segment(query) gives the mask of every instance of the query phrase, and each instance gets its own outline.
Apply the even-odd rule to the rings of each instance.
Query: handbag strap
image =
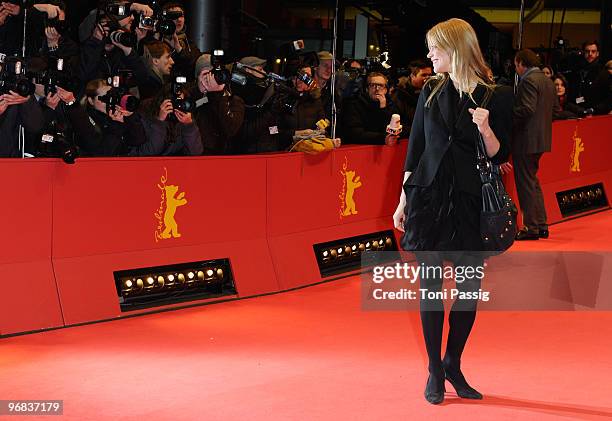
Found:
[[[492,176],[495,171],[494,166],[487,154],[484,140],[479,130],[476,142],[477,164],[477,168],[479,172],[481,180],[483,183],[492,181]],[[486,108],[493,94],[493,89],[486,88],[486,91],[481,104],[479,108]]]

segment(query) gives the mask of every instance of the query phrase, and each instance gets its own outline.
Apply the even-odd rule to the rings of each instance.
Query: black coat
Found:
[[[387,106],[381,109],[378,102],[371,100],[367,94],[364,94],[348,100],[344,107],[343,120],[343,143],[348,144],[359,144],[384,145],[387,134],[386,131],[387,126],[390,122],[392,114],[399,113],[388,95],[387,98]]]
[[[411,130],[407,155],[404,170],[413,172],[407,181],[407,185],[426,187],[431,184],[446,153],[450,153],[454,164],[456,185],[459,190],[481,196],[481,182],[476,167],[476,142],[478,138],[478,130],[468,110],[482,103],[487,89],[479,84],[472,95],[476,103],[469,99],[458,116],[450,116],[452,95],[449,91],[452,85],[449,79],[427,108],[425,103],[436,80],[426,84],[421,92]],[[507,87],[497,87],[494,92],[487,107],[490,112],[489,124],[500,143],[500,150],[490,159],[497,164],[505,162],[509,156],[512,132],[512,114],[513,98],[512,89]],[[449,123],[456,120],[455,126]]]

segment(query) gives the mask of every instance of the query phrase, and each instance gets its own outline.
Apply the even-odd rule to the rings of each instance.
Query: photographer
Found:
[[[400,77],[397,87],[393,93],[392,98],[394,103],[398,109],[404,129],[408,131],[412,123],[416,109],[420,92],[427,81],[433,74],[433,69],[432,65],[422,60],[415,60],[409,64],[410,73],[409,76],[404,76]]]
[[[281,133],[285,133],[292,139],[296,136],[304,136],[313,132],[318,121],[325,119],[325,114],[321,97],[321,92],[312,78],[313,76],[312,68],[308,66],[302,66],[293,72],[292,83],[296,91],[297,98],[285,98],[290,101],[293,100],[295,103],[291,110],[282,114],[280,120],[280,125]],[[312,80],[311,84],[304,83],[309,81]]]
[[[147,67],[147,73],[146,78],[138,83],[140,98],[144,100],[155,96],[163,87],[168,81],[173,68],[174,62],[171,56],[171,51],[169,46],[163,42],[159,41],[154,41],[147,43],[144,47],[144,54],[143,59]]]
[[[343,130],[345,143],[364,144],[384,144],[391,140],[391,135],[387,135],[386,128],[390,121],[392,114],[397,113],[397,110],[393,104],[388,94],[388,80],[386,76],[381,73],[373,72],[367,76],[367,92],[363,93],[358,97],[348,100],[343,115]]]
[[[205,155],[229,154],[234,148],[231,143],[240,130],[244,121],[245,109],[244,102],[240,97],[231,94],[224,84],[219,84],[214,77],[210,54],[202,54],[195,64],[195,73],[197,80],[197,89],[192,96],[196,102],[194,117],[200,131]]]
[[[199,129],[193,120],[192,113],[184,112],[174,107],[171,86],[167,83],[157,96],[144,102],[137,116],[144,132],[146,141],[153,146],[149,155],[175,156],[192,155],[202,155],[203,147]],[[187,95],[184,91],[180,93],[180,99],[184,99]]]
[[[202,55],[194,42],[188,38],[186,31],[185,16],[185,11],[184,6],[180,3],[172,1],[163,5],[163,11],[172,13],[178,16],[173,21],[176,27],[175,31],[172,35],[164,36],[163,41],[167,43],[172,49],[172,58],[175,63],[175,70],[177,74],[188,76],[190,78],[194,73],[196,60]]]
[[[79,52],[78,45],[69,37],[66,19],[66,6],[63,0],[49,0],[45,1],[39,1],[29,9],[26,31],[26,57],[45,57],[49,56],[66,59],[75,64],[78,59]],[[20,5],[3,2],[0,6],[0,52],[4,52],[9,55],[21,55],[23,39],[23,11]]]
[[[136,11],[140,13],[152,14],[150,7],[135,3],[130,3],[123,1],[114,1],[113,5],[123,6],[123,8],[114,7],[109,9],[114,13],[108,12],[105,4],[100,9],[91,13],[82,23],[79,31],[81,40],[80,65],[79,79],[84,83],[97,79],[105,79],[114,75],[120,70],[127,69],[132,72],[137,83],[144,83],[148,77],[147,68],[135,50],[136,36],[130,32],[134,19],[132,12]],[[115,12],[123,12],[115,16]]]
[[[20,157],[19,138],[20,126],[24,127],[26,136],[30,136],[31,134],[40,133],[43,129],[43,114],[41,108],[32,96],[21,96],[12,90],[7,93],[0,94],[0,157]]]
[[[275,92],[274,84],[269,83],[262,72],[267,60],[252,56],[241,58],[240,63],[256,70],[245,69],[249,82],[243,86],[232,84],[232,91],[245,101],[245,113],[244,122],[239,134],[235,152],[248,154],[284,151],[290,143],[291,139],[281,135],[279,129],[280,110],[278,108],[278,101],[274,100]]]

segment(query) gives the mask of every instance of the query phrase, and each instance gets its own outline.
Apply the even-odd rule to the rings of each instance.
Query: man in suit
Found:
[[[542,192],[537,175],[540,159],[543,153],[551,151],[553,108],[557,111],[558,105],[555,101],[555,89],[551,80],[538,68],[539,58],[533,51],[525,49],[517,52],[514,60],[516,71],[520,79],[516,93],[513,111],[513,132],[512,152],[515,172],[514,173],[519,202],[523,215],[523,229],[517,233],[516,240],[537,240],[541,238],[548,238],[549,234],[546,214]]]

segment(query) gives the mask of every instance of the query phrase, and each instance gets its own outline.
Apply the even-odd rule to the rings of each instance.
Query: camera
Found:
[[[173,21],[183,16],[183,13],[179,11],[171,12],[173,11],[161,10],[153,16],[146,16],[141,13],[138,18],[138,28],[148,30],[162,35],[163,36],[172,36],[176,31],[176,25]]]
[[[111,90],[106,95],[99,97],[100,101],[106,104],[107,113],[115,112],[117,107],[122,108],[128,112],[132,112],[136,111],[140,103],[138,98],[128,93],[126,79],[125,75],[119,75],[111,77],[108,82],[111,86]]]
[[[297,75],[297,79],[307,85],[309,89],[312,88],[315,83],[315,79],[307,73],[302,70],[298,70]]]
[[[64,59],[59,58],[55,60],[50,59],[49,68],[45,71],[40,73],[35,76],[35,82],[44,86],[45,96],[49,94],[53,94],[57,93],[57,88],[58,86],[73,93],[76,89],[75,83],[68,73],[64,70]]]
[[[61,158],[66,164],[74,164],[78,154],[77,148],[67,140],[64,134],[64,128],[54,120],[49,124],[41,138],[41,141],[39,145],[39,156],[46,157],[54,157]]]
[[[214,50],[211,56],[212,73],[218,85],[227,84],[232,81],[232,76],[229,70],[225,67],[223,62],[224,56],[224,50]]]
[[[193,111],[194,107],[193,101],[189,98],[184,96],[184,87],[187,82],[187,78],[182,76],[176,76],[172,83],[172,97],[171,99],[174,109],[185,113],[189,113]]]
[[[134,34],[121,30],[117,30],[110,33],[109,38],[112,42],[120,44],[126,47],[130,47],[134,48],[136,46],[137,42],[136,36]]]
[[[27,97],[31,95],[35,92],[35,86],[25,75],[25,64],[24,60],[18,57],[13,57],[7,58],[5,54],[0,54],[0,94],[7,94],[12,91],[23,97]]]
[[[104,10],[107,14],[115,16],[123,19],[131,14],[130,5],[128,4],[124,4],[112,3],[105,6]]]

